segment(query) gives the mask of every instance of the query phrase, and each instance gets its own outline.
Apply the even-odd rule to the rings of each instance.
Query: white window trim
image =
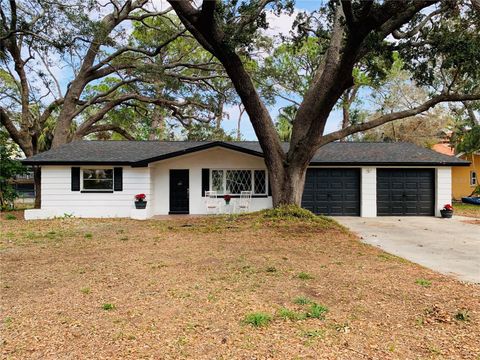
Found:
[[[113,167],[93,166],[90,166],[86,167],[81,167],[80,170],[80,176],[81,192],[113,192],[114,190],[114,172]],[[84,170],[99,170],[97,169],[106,170],[112,170],[112,187],[109,189],[85,189],[84,186]]]
[[[470,171],[470,186],[473,187],[477,186],[478,180],[478,175],[476,171],[475,170],[471,170],[473,171]]]
[[[212,171],[223,171],[223,185],[224,193],[218,193],[218,195],[225,195],[226,187],[226,171],[234,170],[241,171],[251,171],[251,183],[252,195],[267,196],[269,189],[268,172],[266,169],[258,168],[251,169],[239,168],[213,168],[209,170],[209,190],[212,191],[213,180]],[[265,193],[255,193],[254,172],[257,171],[265,171]],[[239,194],[235,194],[227,193],[230,195],[241,195]]]

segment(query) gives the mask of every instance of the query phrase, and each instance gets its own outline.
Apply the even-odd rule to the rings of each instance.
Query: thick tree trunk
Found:
[[[54,135],[51,148],[56,148],[69,142],[71,137],[70,130],[73,119],[77,108],[76,101],[80,96],[84,88],[85,84],[83,83],[76,83],[70,87],[65,97],[64,103],[62,108],[57,119]],[[80,75],[76,76],[80,78]],[[80,82],[79,80],[76,81]]]
[[[296,167],[289,166],[282,172],[281,176],[271,176],[270,183],[272,187],[273,202],[273,206],[276,207],[283,205],[295,205],[300,206],[304,187],[306,169],[295,166]]]
[[[34,181],[35,197],[34,208],[38,209],[41,208],[41,167],[37,166],[33,166]]]

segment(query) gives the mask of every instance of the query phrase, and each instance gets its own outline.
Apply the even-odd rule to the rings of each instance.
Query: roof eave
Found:
[[[364,162],[366,161],[358,162],[326,162],[312,161],[308,166],[402,166],[406,167],[431,166],[469,166],[471,162]]]
[[[21,161],[22,164],[27,165],[37,166],[54,165],[59,165],[57,166],[64,165],[130,165],[133,163],[129,161],[71,161],[66,161],[44,160],[30,160],[26,159]]]

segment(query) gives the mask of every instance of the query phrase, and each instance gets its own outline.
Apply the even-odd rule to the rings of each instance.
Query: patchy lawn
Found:
[[[480,289],[478,285],[464,284],[363,244],[354,236],[333,222],[322,218],[281,220],[249,215],[236,218],[185,218],[152,221],[59,219],[46,221],[0,220],[1,332],[2,358],[56,358],[267,359],[319,358],[326,359],[425,359],[436,358],[459,359],[478,359],[480,355]]]
[[[480,206],[471,204],[458,203],[454,203],[456,204],[453,204],[454,210],[454,214],[457,215],[471,217],[480,219]]]

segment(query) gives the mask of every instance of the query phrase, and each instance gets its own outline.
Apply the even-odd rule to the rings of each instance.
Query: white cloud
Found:
[[[267,35],[273,37],[278,37],[282,34],[287,36],[292,28],[292,26],[294,21],[299,12],[298,10],[294,10],[293,14],[282,13],[278,16],[272,11],[267,12],[267,16],[266,16],[269,27],[263,32]]]

